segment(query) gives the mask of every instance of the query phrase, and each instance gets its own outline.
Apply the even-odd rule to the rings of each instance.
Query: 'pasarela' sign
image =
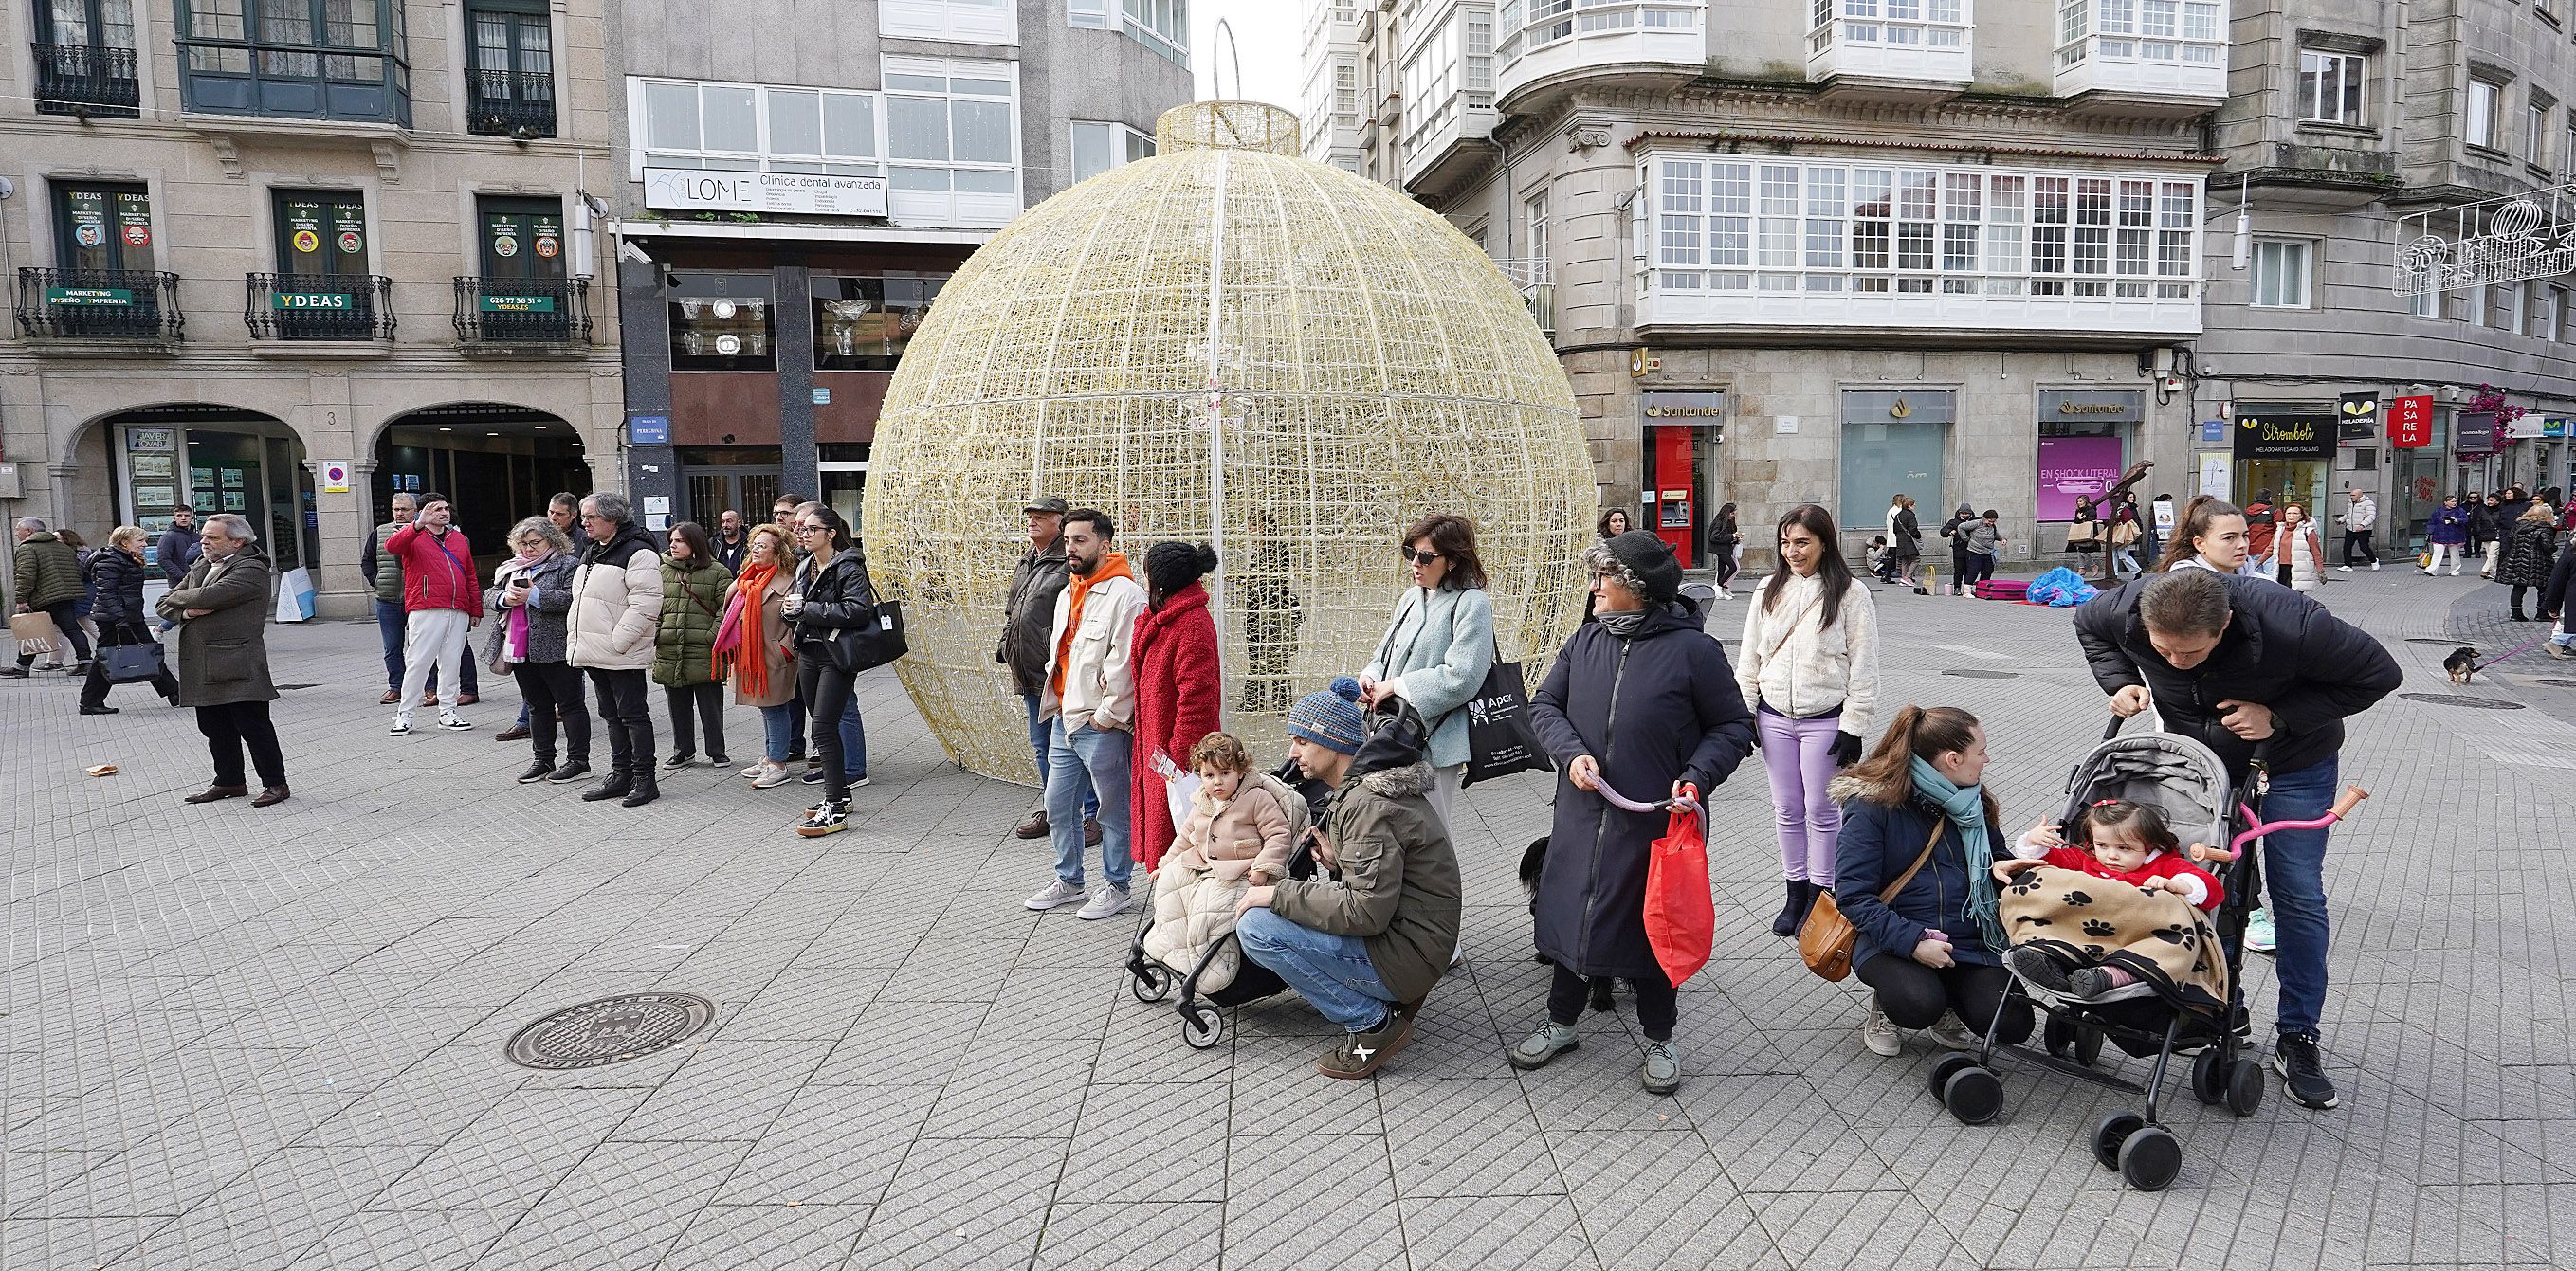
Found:
[[[2233,456],[2240,459],[2328,459],[2334,455],[2338,432],[2334,415],[2328,414],[2240,415],[2234,430]]]
[[[887,184],[883,177],[646,167],[644,175],[645,203],[648,208],[688,211],[730,211],[789,214],[885,217],[887,213]]]

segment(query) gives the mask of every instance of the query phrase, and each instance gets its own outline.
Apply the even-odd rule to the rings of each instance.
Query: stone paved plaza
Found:
[[[89,1268],[1183,1268],[2326,1267],[2576,1265],[2576,1061],[2568,1053],[2576,671],[2526,653],[2467,691],[2532,707],[2490,711],[2391,699],[2358,722],[2344,775],[2375,794],[2328,858],[2336,924],[2326,1044],[2344,1107],[2312,1114],[2278,1095],[2242,1123],[2176,1092],[2185,1171],[2167,1193],[2127,1192],[2084,1143],[2114,1095],[2042,1070],[2006,1067],[2003,1118],[1963,1129],[1926,1094],[1927,1043],[1884,1061],[1859,1047],[1860,988],[1811,978],[1766,924],[1779,899],[1769,799],[1753,764],[1713,799],[1719,957],[1680,994],[1688,1081],[1675,1099],[1639,1090],[1633,1017],[1587,1016],[1584,1048],[1541,1073],[1515,1074],[1501,1048],[1539,1020],[1545,995],[1513,866],[1543,822],[1549,786],[1530,778],[1474,789],[1462,804],[1469,966],[1436,989],[1412,1047],[1377,1081],[1340,1084],[1312,1072],[1328,1027],[1291,995],[1244,1008],[1218,1049],[1190,1050],[1169,1007],[1136,1002],[1118,966],[1133,928],[1020,907],[1048,875],[1046,848],[1009,837],[1031,794],[950,766],[883,671],[862,682],[874,772],[853,831],[810,843],[787,832],[805,787],[762,792],[705,766],[666,778],[662,802],[636,812],[510,781],[527,752],[490,741],[516,707],[506,686],[470,713],[477,731],[386,739],[374,628],[327,624],[271,632],[294,800],[274,810],[180,804],[208,774],[191,718],[127,687],[120,716],[80,718],[66,678],[0,684],[0,809],[9,866],[0,1076],[0,1260],[11,1271]],[[2049,811],[2104,717],[2060,611],[1880,592],[1892,700],[1969,705],[1987,721],[2011,828]],[[2438,663],[2456,629],[2500,652],[2502,588],[2394,569],[2343,576],[2322,597],[2390,642],[2416,691],[2449,693]],[[717,1019],[684,1046],[621,1064],[554,1074],[513,1066],[504,1042],[558,1007],[653,988],[712,998]],[[734,758],[749,761],[756,717],[733,710]],[[2269,1024],[2269,963],[2251,958],[2250,989]],[[1742,600],[1714,620],[1731,646]]]

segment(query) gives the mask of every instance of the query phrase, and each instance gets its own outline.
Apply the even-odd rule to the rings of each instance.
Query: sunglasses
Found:
[[[1417,551],[1410,549],[1400,549],[1399,556],[1408,562],[1426,566],[1442,559],[1443,554],[1433,551]]]

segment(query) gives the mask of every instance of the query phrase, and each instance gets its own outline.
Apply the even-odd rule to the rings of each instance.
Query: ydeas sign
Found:
[[[2237,418],[2233,434],[2232,455],[2238,459],[2326,460],[2335,456],[2339,424],[2334,414],[2322,413],[2242,415]]]

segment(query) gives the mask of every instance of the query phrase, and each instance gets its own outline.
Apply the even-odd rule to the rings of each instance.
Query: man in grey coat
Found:
[[[1027,709],[1030,737],[1042,786],[1048,769],[1049,730],[1042,716],[1042,701],[1049,671],[1051,624],[1058,596],[1069,583],[1069,568],[1061,531],[1069,506],[1060,496],[1040,496],[1025,504],[1028,546],[1016,566],[1006,596],[1005,624],[996,653],[996,662],[1007,667]],[[1014,829],[1018,839],[1047,839],[1052,833],[1043,804]],[[1096,846],[1101,835],[1096,823],[1097,795],[1087,795],[1084,806],[1086,845]]]
[[[271,681],[264,643],[272,570],[246,518],[225,512],[209,517],[201,538],[202,554],[180,585],[163,596],[156,607],[165,619],[180,620],[179,704],[194,708],[216,770],[212,786],[184,802],[200,804],[247,796],[244,747],[263,784],[252,806],[267,807],[290,798],[282,756],[268,705],[279,696]]]

